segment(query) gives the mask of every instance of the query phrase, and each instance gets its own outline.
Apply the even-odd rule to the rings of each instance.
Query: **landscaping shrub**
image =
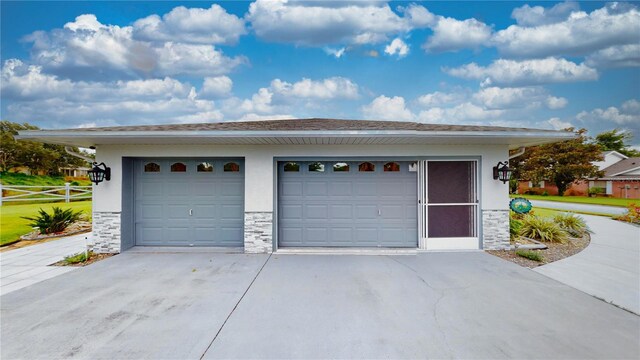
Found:
[[[547,190],[544,190],[541,195],[544,196],[549,196],[549,194]]]
[[[514,253],[519,256],[529,259],[534,261],[541,262],[544,260],[543,256],[538,252],[531,250],[519,249]]]
[[[522,221],[522,225],[519,232],[519,235],[544,242],[558,242],[562,243],[568,241],[568,233],[555,222],[551,219],[549,219],[532,215],[526,215]]]
[[[93,254],[94,253],[90,251],[89,250],[88,255],[88,257],[86,252],[82,252],[68,256],[65,257],[64,260],[67,264],[75,264],[87,261]]]
[[[75,212],[71,209],[67,209],[63,210],[58,207],[52,207],[53,214],[48,213],[40,207],[37,217],[21,217],[31,221],[30,226],[38,228],[41,234],[49,234],[62,232],[71,224],[79,220],[82,214],[82,211]]]
[[[636,224],[640,224],[640,205],[634,204],[636,203],[631,203],[628,207],[627,212],[626,214],[615,216],[614,219],[622,221]]]
[[[521,227],[522,227],[522,222],[515,216],[513,212],[511,212],[509,226],[510,224],[510,238],[511,240],[515,239],[518,235]]]
[[[554,216],[554,221],[559,224],[561,228],[568,232],[571,236],[576,237],[580,237],[591,231],[586,224],[585,220],[581,217],[571,213],[559,213]]]
[[[604,188],[596,187],[590,187],[588,190],[588,195],[593,197],[598,195],[600,194],[604,194],[605,190]]]

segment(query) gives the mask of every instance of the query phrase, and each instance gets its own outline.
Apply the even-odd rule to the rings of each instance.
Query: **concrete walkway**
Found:
[[[85,248],[85,237],[90,235],[90,233],[70,236],[57,240],[8,251],[0,253],[0,296],[73,270],[78,269],[77,267],[67,267],[47,266],[61,260],[66,256],[83,251]]]
[[[603,214],[612,215],[619,215],[627,213],[627,209],[623,207],[608,206],[602,205],[585,204],[577,203],[569,203],[550,201],[530,200],[534,208],[536,207],[554,209],[570,211],[580,211]]]
[[[580,253],[562,260],[536,268],[535,271],[599,298],[640,315],[640,228],[604,217],[582,215],[593,232],[590,245]]]

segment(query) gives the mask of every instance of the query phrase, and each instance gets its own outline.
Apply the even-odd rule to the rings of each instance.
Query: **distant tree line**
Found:
[[[17,141],[15,138],[19,131],[26,130],[38,130],[38,127],[27,123],[20,124],[7,121],[0,121],[0,171],[5,172],[22,167],[29,169],[33,174],[43,173],[50,175],[60,175],[60,169],[67,167],[88,167],[90,164],[83,160],[68,154],[64,149],[63,145],[44,144],[30,141]],[[77,147],[73,147],[74,152],[80,152]],[[86,153],[86,156],[91,157],[94,155]]]
[[[518,180],[527,180],[537,183],[544,180],[553,183],[558,189],[559,194],[561,197],[571,184],[575,181],[588,178],[599,177],[604,174],[592,163],[603,160],[602,151],[617,151],[629,157],[640,156],[640,152],[631,148],[628,143],[633,138],[630,133],[616,129],[598,134],[595,138],[587,137],[587,129],[568,128],[564,130],[576,133],[575,139],[527,148],[524,154],[510,160],[510,166],[513,170],[512,180],[510,184],[512,193],[516,191],[518,184]]]

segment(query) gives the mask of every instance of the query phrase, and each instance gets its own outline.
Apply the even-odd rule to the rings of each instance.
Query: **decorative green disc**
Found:
[[[524,198],[515,198],[510,201],[510,209],[517,213],[521,214],[525,214],[532,210],[532,205],[530,201]]]

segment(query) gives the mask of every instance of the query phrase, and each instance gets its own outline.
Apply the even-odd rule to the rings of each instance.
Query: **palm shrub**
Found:
[[[586,224],[585,220],[581,217],[571,213],[559,213],[554,216],[554,221],[559,224],[561,228],[568,232],[571,236],[576,237],[580,237],[586,234],[591,232],[591,231]]]
[[[522,221],[516,218],[515,216],[511,215],[509,220],[510,236],[511,240],[515,239],[519,234],[520,229],[522,226]]]
[[[71,209],[67,209],[63,210],[58,207],[53,207],[53,214],[49,214],[44,209],[40,208],[37,216],[33,217],[21,217],[31,221],[30,226],[38,228],[41,234],[45,234],[58,233],[63,231],[71,224],[79,220],[82,214],[82,210],[75,212]]]
[[[522,225],[519,232],[519,235],[529,238],[545,242],[558,242],[563,243],[567,241],[569,237],[567,231],[561,228],[559,224],[550,219],[533,215],[526,215],[522,221]]]

